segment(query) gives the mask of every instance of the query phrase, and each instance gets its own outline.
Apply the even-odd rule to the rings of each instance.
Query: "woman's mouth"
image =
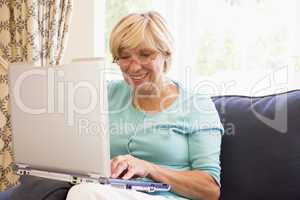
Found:
[[[131,75],[130,74],[130,78],[134,81],[139,81],[145,79],[143,78],[147,78],[145,77],[149,74],[147,73],[143,73],[145,74]]]

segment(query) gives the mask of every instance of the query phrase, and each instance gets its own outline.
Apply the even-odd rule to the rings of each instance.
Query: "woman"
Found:
[[[111,149],[111,170],[113,178],[131,179],[137,177],[142,177],[169,184],[172,188],[172,192],[157,192],[149,194],[128,190],[117,189],[97,184],[82,184],[74,186],[68,193],[67,200],[82,199],[102,200],[107,199],[120,199],[124,200],[131,199],[166,199],[189,199],[218,200],[220,193],[220,170],[219,159],[222,128],[215,108],[210,98],[200,95],[192,95],[176,82],[167,78],[166,74],[171,66],[171,60],[173,53],[171,36],[162,17],[156,11],[139,14],[131,14],[125,17],[116,25],[111,34],[110,41],[110,49],[115,62],[119,65],[125,81],[115,81],[109,84],[108,88]]]

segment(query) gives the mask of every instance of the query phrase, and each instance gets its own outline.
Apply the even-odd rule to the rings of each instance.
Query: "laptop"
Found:
[[[11,115],[13,142],[13,148],[16,170],[18,175],[29,175],[70,182],[74,184],[89,182],[109,185],[115,187],[147,192],[164,191],[170,191],[170,185],[141,179],[127,180],[110,178],[110,153],[107,96],[104,64],[101,62],[78,62],[60,66],[50,67],[36,67],[32,65],[20,64],[9,65],[9,86],[11,109]]]

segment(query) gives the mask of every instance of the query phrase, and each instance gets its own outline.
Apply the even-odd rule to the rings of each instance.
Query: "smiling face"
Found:
[[[137,47],[132,49],[124,49],[120,51],[120,56],[117,60],[123,75],[125,81],[135,89],[138,89],[139,91],[150,92],[149,90],[153,90],[153,87],[159,87],[165,78],[164,67],[165,60],[165,56],[153,49],[146,47],[147,46],[142,44]]]
[[[163,84],[165,77],[165,73],[170,69],[171,63],[171,59],[173,48],[172,37],[166,25],[165,21],[159,13],[151,11],[146,13],[137,14],[137,13],[130,14],[121,19],[113,29],[110,36],[110,49],[114,62],[118,63],[125,79],[137,92],[143,91],[148,93],[154,89],[159,89]]]

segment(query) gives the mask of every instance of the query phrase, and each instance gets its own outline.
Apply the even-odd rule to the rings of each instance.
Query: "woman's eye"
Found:
[[[144,57],[150,57],[152,55],[150,54],[142,54],[139,56]]]
[[[120,59],[129,59],[131,57],[129,56],[120,56]]]

